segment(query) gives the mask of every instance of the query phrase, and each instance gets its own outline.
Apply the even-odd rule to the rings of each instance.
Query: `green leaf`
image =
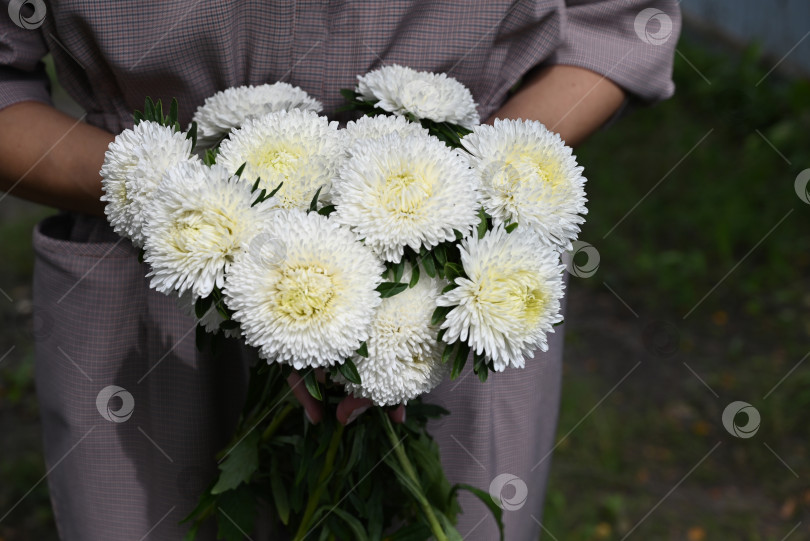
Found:
[[[159,98],[155,104],[155,117],[156,121],[162,125],[165,125],[165,119],[163,115],[162,102]]]
[[[442,527],[447,537],[448,541],[463,541],[463,538],[450,520],[445,514],[434,508],[436,514],[439,520],[442,524]]]
[[[502,518],[503,510],[494,502],[489,493],[470,485],[464,484],[455,484],[451,491],[451,498],[460,490],[464,490],[469,492],[478,498],[481,502],[485,504],[492,513],[498,526],[500,534],[500,540],[504,541],[504,527]]]
[[[474,361],[473,368],[474,372],[479,378],[480,382],[486,382],[490,371],[486,361],[486,358],[482,351],[481,355],[480,353],[475,352],[473,357]]]
[[[513,231],[517,228],[519,224],[516,222],[512,223],[508,224],[510,225],[505,226],[505,230],[507,233],[511,233]]]
[[[252,186],[251,191],[251,193],[255,192],[258,188],[261,179],[257,177],[257,178]]]
[[[368,536],[366,531],[362,524],[359,520],[342,509],[338,507],[331,508],[327,509],[333,514],[340,518],[351,529],[352,533],[351,539],[358,541],[368,541]]]
[[[239,322],[238,322],[234,320],[225,320],[220,323],[220,329],[223,330],[234,330],[239,328]]]
[[[457,284],[453,282],[449,284],[442,289],[441,293],[444,294],[455,289],[460,286]]]
[[[198,319],[202,319],[206,314],[210,308],[213,302],[213,298],[210,294],[208,297],[202,297],[197,299],[194,305],[195,314]]]
[[[368,358],[369,353],[368,352],[367,342],[365,340],[356,351],[357,355],[362,356],[360,357]]]
[[[192,152],[196,146],[197,142],[197,125],[196,121],[193,121],[187,134],[187,139],[191,139],[192,143]]]
[[[339,372],[346,380],[352,383],[359,385],[361,384],[361,377],[355,365],[351,359],[346,359],[343,364],[338,365]]]
[[[283,186],[283,182],[284,181],[280,182],[278,186],[270,192],[267,196],[268,199],[275,196],[282,187]]]
[[[483,238],[487,230],[488,224],[487,215],[483,208],[480,208],[478,214],[479,219],[479,223],[477,227],[477,233],[478,239]]]
[[[357,93],[352,89],[342,89],[338,92],[346,99],[350,101],[355,101],[357,96]]]
[[[469,345],[463,342],[459,342],[459,346],[455,353],[453,361],[453,366],[451,370],[451,379],[456,379],[462,372],[466,364],[470,349]]]
[[[311,211],[316,211],[317,209],[317,205],[320,194],[322,190],[323,186],[319,187],[314,196],[310,204],[309,209]]]
[[[429,277],[434,278],[436,275],[436,270],[432,254],[429,252],[422,256],[421,261],[422,265]]]
[[[175,125],[178,120],[178,102],[176,98],[172,98],[170,109],[168,117],[168,121],[170,125]]]
[[[407,287],[411,288],[415,287],[419,281],[420,275],[419,264],[415,264],[411,266],[412,272],[411,278]]]
[[[182,541],[196,541],[197,533],[202,522],[195,522],[183,537]]]
[[[257,430],[253,430],[231,447],[230,451],[219,465],[221,472],[217,481],[211,491],[213,495],[222,494],[237,487],[243,482],[247,483],[259,466],[259,460],[258,445],[261,433]]]
[[[246,486],[238,490],[225,493],[219,499],[217,510],[218,538],[228,541],[241,541],[252,532],[257,511],[255,495]]]
[[[447,264],[447,260],[446,249],[444,244],[438,244],[433,250],[433,254],[440,266],[443,267]]]
[[[323,399],[314,370],[309,370],[304,376],[304,382],[307,389],[311,396],[312,396],[318,400],[323,400]]]
[[[327,205],[318,210],[318,214],[329,217],[328,216],[337,209],[335,205],[334,205]]]
[[[443,364],[446,364],[450,359],[454,350],[457,346],[459,342],[455,342],[452,344],[447,344],[444,349],[442,355],[441,360]]]
[[[236,176],[241,178],[242,173],[243,173],[247,163],[245,161],[236,171],[234,174]]]
[[[154,103],[151,98],[147,96],[145,100],[144,111],[144,118],[149,121],[155,121],[155,110]]]
[[[134,125],[138,125],[140,122],[144,120],[144,116],[142,112],[138,110],[134,110],[133,117]]]
[[[406,259],[402,258],[399,263],[394,264],[393,267],[394,276],[393,281],[399,283],[404,273],[405,265],[405,260]]]
[[[389,539],[392,541],[424,541],[431,538],[432,533],[429,527],[423,523],[414,523],[405,526],[396,531]]]
[[[447,328],[443,328],[438,331],[436,340],[438,341],[436,342],[441,342],[443,337],[447,330]]]
[[[438,325],[454,307],[446,306],[438,306],[434,311],[431,318],[431,325]]]
[[[400,293],[408,288],[408,284],[396,282],[382,282],[376,289],[380,294],[381,298],[388,298]]]
[[[289,523],[290,510],[287,489],[282,480],[281,481],[281,476],[276,473],[277,468],[274,462],[270,477],[273,501],[277,512],[282,523],[286,525]]]
[[[464,271],[462,267],[457,263],[449,262],[444,265],[444,270],[445,278],[452,283],[455,279],[464,275]]]
[[[215,164],[218,153],[218,149],[206,149],[204,157],[203,162],[206,166],[210,166]]]

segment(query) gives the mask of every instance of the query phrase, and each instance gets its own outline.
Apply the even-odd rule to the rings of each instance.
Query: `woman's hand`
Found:
[[[323,407],[320,401],[311,396],[303,384],[303,380],[298,372],[293,372],[287,380],[295,397],[302,405],[309,420],[314,424],[320,423],[323,418]],[[357,398],[348,395],[338,404],[336,416],[341,425],[348,425],[373,405],[371,400],[364,398]],[[405,419],[405,409],[403,405],[400,405],[387,413],[393,423],[402,423]],[[323,382],[325,377],[322,371],[318,370],[316,374],[319,381]]]
[[[102,193],[101,178],[99,173],[108,145],[115,138],[112,134],[74,119],[50,106],[37,102],[29,101],[15,104],[0,110],[0,190],[25,199],[63,209],[103,215],[104,204],[100,200]]]

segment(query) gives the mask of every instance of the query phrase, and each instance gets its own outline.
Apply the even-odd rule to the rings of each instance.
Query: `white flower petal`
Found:
[[[381,283],[384,268],[377,258],[347,229],[320,215],[297,210],[279,210],[272,213],[264,228],[266,242],[257,243],[235,261],[229,270],[225,287],[226,301],[243,330],[247,343],[260,349],[260,355],[267,360],[291,364],[297,369],[339,364],[352,354],[368,336],[370,323],[380,300],[376,287]]]
[[[445,345],[437,340],[438,327],[431,325],[431,317],[437,306],[436,302],[443,284],[423,275],[416,286],[383,300],[372,321],[370,336],[367,342],[368,358],[354,355],[353,360],[361,377],[361,384],[357,385],[338,378],[345,383],[346,390],[355,396],[368,398],[378,405],[393,405],[404,403],[430,391],[440,383],[448,373],[450,365],[441,363],[441,355]],[[409,281],[410,273],[406,272],[402,281]]]
[[[407,245],[418,252],[421,246],[429,248],[442,242],[456,239],[454,229],[466,234],[478,221],[477,212],[478,207],[477,178],[458,151],[451,150],[437,138],[421,134],[402,137],[394,133],[353,148],[351,157],[346,161],[333,185],[333,201],[338,206],[333,218],[348,226],[386,261],[399,262]]]
[[[191,141],[186,138],[186,134],[177,132],[170,128],[151,121],[142,121],[131,129],[125,130],[117,136],[108,149],[100,172],[104,194],[100,199],[106,202],[105,213],[115,232],[132,240],[134,246],[143,247],[144,237],[142,231],[144,223],[144,209],[167,169],[179,162],[196,161],[196,157],[191,157]]]
[[[169,169],[146,208],[145,241],[145,259],[152,267],[150,274],[152,287],[167,294],[175,290],[181,294],[190,289],[196,297],[207,297],[215,286],[222,287],[226,270],[237,254],[247,249],[262,221],[272,211],[265,205],[250,206],[254,198],[248,186],[219,166],[207,167],[198,162],[185,162]]]
[[[366,100],[374,100],[377,107],[398,115],[410,113],[421,119],[452,123],[471,129],[480,123],[475,103],[469,89],[455,79],[443,73],[437,74],[421,71],[398,65],[390,65],[370,72],[363,76],[358,76],[357,92]]]
[[[587,210],[582,167],[578,165],[570,147],[566,146],[559,135],[550,131],[537,121],[498,119],[491,125],[480,125],[461,140],[462,146],[471,153],[470,162],[480,176],[483,206],[495,224],[519,223],[520,228],[530,228],[536,231],[546,244],[556,246],[561,250],[570,249],[572,241],[577,238]]]
[[[437,302],[439,306],[453,306],[441,328],[448,329],[442,339],[449,344],[459,340],[466,341],[477,354],[484,353],[493,363],[495,370],[502,371],[508,366],[524,367],[524,358],[531,355],[534,349],[548,350],[546,334],[554,331],[553,325],[562,320],[560,313],[560,301],[563,296],[563,266],[556,251],[542,244],[535,233],[519,228],[509,235],[502,226],[497,226],[481,239],[474,237],[463,240],[460,249],[462,264],[467,277],[454,280],[458,287],[442,295]]]
[[[232,130],[240,127],[249,119],[261,116],[268,113],[286,110],[298,109],[319,113],[322,109],[322,104],[311,97],[302,89],[283,82],[279,82],[272,84],[234,87],[221,91],[206,99],[203,105],[198,108],[192,119],[197,122],[198,136],[198,145],[202,147],[211,146]]]
[[[283,182],[281,190],[268,202],[272,207],[306,209],[320,187],[323,201],[328,201],[331,182],[344,156],[345,139],[336,122],[330,122],[315,112],[296,110],[271,113],[245,122],[243,127],[235,131],[221,145],[217,162],[234,174],[242,164],[247,163],[240,178],[252,185],[257,178],[261,178],[260,187],[270,192]]]

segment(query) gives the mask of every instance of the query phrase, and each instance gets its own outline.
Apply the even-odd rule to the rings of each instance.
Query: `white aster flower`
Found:
[[[234,87],[221,91],[206,99],[203,105],[197,108],[192,120],[197,122],[198,134],[198,144],[204,147],[213,145],[234,129],[241,127],[246,120],[276,111],[298,109],[320,113],[323,105],[311,97],[302,89],[283,82],[279,82],[272,84]]]
[[[494,125],[481,125],[460,141],[471,154],[471,163],[481,177],[481,195],[484,208],[493,219],[494,224],[518,223],[521,227],[536,230],[547,244],[558,246],[561,250],[570,249],[572,240],[576,239],[587,211],[584,187],[586,180],[582,175],[583,168],[578,165],[570,147],[566,146],[558,134],[551,132],[538,121],[496,119]]]
[[[381,283],[384,268],[377,258],[348,230],[323,216],[298,210],[280,210],[271,214],[264,229],[272,238],[255,246],[236,260],[229,271],[225,287],[226,303],[235,312],[233,318],[240,323],[248,345],[259,347],[261,356],[271,362],[276,361],[293,365],[296,369],[342,364],[368,337],[369,327],[375,310],[380,303],[380,297],[375,288]]]
[[[458,287],[441,296],[436,303],[441,306],[453,306],[442,326],[446,331],[443,340],[450,343],[460,340],[468,343],[477,354],[483,353],[493,361],[495,370],[502,371],[508,366],[523,367],[524,361],[537,347],[545,352],[548,348],[546,334],[554,331],[553,325],[561,321],[560,301],[563,296],[563,266],[556,251],[542,244],[533,232],[519,228],[509,235],[502,226],[497,226],[479,239],[475,237],[463,240],[460,251],[463,267],[467,278],[456,278]]]
[[[199,297],[195,296],[189,289],[181,295],[177,297],[179,306],[182,312],[195,321],[209,333],[214,334],[220,331],[220,325],[225,320],[216,308],[213,303],[205,313],[202,318],[197,317],[195,306]],[[225,336],[231,338],[237,338],[241,336],[240,330],[237,328],[233,329],[227,329],[223,331]]]
[[[428,130],[424,128],[418,123],[408,121],[405,117],[397,116],[378,115],[376,116],[364,116],[357,120],[348,122],[345,129],[345,133],[347,136],[347,149],[359,144],[363,144],[367,141],[380,139],[387,135],[396,133],[403,137],[410,135],[429,135]]]
[[[145,244],[145,259],[151,266],[151,286],[157,290],[167,294],[175,290],[182,295],[188,289],[197,297],[207,297],[215,286],[223,287],[225,273],[236,255],[246,249],[269,212],[269,208],[262,204],[250,207],[254,199],[249,186],[219,166],[207,167],[198,162],[180,164],[168,170],[146,209]]]
[[[464,85],[455,79],[444,74],[437,74],[421,71],[398,65],[390,65],[370,72],[363,76],[358,76],[358,84],[356,90],[364,99],[374,101],[375,106],[398,115],[410,113],[418,118],[455,124],[471,129],[481,122],[471,93]]]
[[[441,356],[445,345],[437,341],[438,327],[431,325],[431,318],[437,306],[436,301],[440,294],[441,284],[436,280],[423,276],[415,286],[383,300],[372,321],[370,337],[367,342],[368,357],[352,356],[362,381],[359,386],[339,378],[353,396],[368,398],[380,406],[404,403],[430,391],[440,383],[448,373],[449,364],[442,363]],[[403,281],[408,282],[411,275],[406,271]]]
[[[234,174],[243,163],[247,163],[240,178],[252,185],[257,178],[261,178],[260,187],[270,192],[283,182],[282,189],[269,202],[271,206],[290,209],[307,209],[318,188],[322,188],[321,195],[324,200],[328,200],[329,187],[340,163],[344,158],[344,137],[342,131],[338,131],[338,123],[329,121],[313,112],[295,109],[290,111],[280,111],[249,120],[222,143],[217,162]]]
[[[342,167],[333,187],[333,200],[337,207],[333,218],[353,229],[361,239],[386,261],[399,262],[407,245],[418,252],[421,246],[431,248],[442,242],[456,239],[454,229],[466,234],[478,221],[477,211],[479,207],[476,176],[460,153],[449,148],[437,138],[423,135],[400,136],[392,134],[353,148],[352,154]]]
[[[180,162],[198,159],[191,156],[191,142],[184,133],[175,132],[172,128],[149,121],[142,121],[133,128],[125,130],[117,136],[109,146],[100,172],[104,194],[100,199],[106,202],[105,213],[115,232],[130,239],[136,247],[142,247],[144,242],[142,231],[144,223],[143,209],[168,168]]]

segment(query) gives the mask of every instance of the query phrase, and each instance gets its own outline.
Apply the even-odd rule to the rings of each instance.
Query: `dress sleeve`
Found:
[[[579,66],[601,74],[613,81],[634,97],[644,102],[654,102],[668,98],[675,92],[672,77],[673,58],[681,27],[681,14],[676,0],[566,0],[566,8],[562,32],[562,42],[546,63]]]
[[[48,52],[40,28],[26,29],[16,25],[8,13],[8,1],[0,0],[0,110],[19,102],[32,100],[50,104],[49,82],[42,59]]]

